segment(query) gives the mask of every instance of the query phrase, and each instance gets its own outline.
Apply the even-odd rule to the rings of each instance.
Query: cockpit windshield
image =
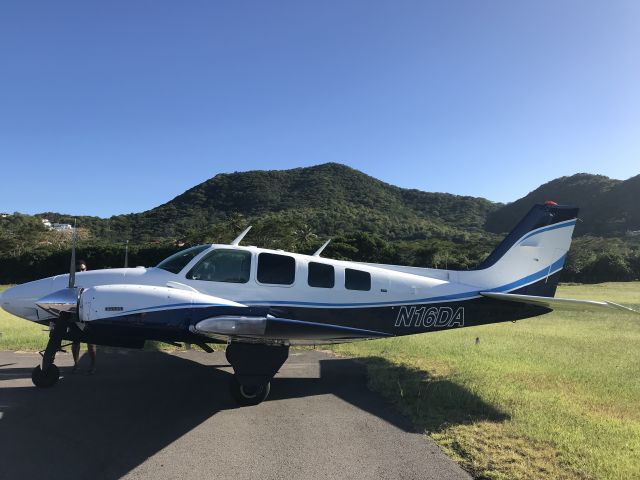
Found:
[[[159,263],[156,268],[160,268],[176,274],[180,272],[189,262],[199,254],[210,247],[210,245],[199,245],[178,252]]]

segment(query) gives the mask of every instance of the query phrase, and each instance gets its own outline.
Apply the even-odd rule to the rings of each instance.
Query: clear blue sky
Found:
[[[514,201],[547,180],[579,172],[599,173],[622,180],[640,173],[640,1],[474,1],[299,1],[44,1],[4,0],[0,6],[0,211],[34,213],[48,210],[105,216],[147,210],[220,172],[300,167],[332,161],[344,163],[397,186],[485,197],[497,201]]]

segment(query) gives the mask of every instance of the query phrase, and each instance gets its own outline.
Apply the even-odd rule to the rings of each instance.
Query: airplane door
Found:
[[[389,294],[390,283],[388,275],[382,275],[374,274],[372,281],[372,289],[376,296],[385,296]]]

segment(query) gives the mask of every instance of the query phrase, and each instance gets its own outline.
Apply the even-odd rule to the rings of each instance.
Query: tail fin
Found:
[[[558,205],[553,202],[542,204],[536,204],[487,258],[476,269],[477,274],[481,274],[489,284],[501,285],[500,290],[529,295],[553,297],[558,283],[559,273],[564,264],[577,218],[578,207]]]

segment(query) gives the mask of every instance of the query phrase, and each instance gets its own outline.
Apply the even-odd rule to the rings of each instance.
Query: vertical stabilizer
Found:
[[[570,244],[579,208],[571,206],[558,205],[553,202],[542,204],[536,204],[497,247],[475,270],[469,277],[477,283],[500,286],[500,289],[529,295],[554,296],[559,277],[559,272],[563,267]]]

